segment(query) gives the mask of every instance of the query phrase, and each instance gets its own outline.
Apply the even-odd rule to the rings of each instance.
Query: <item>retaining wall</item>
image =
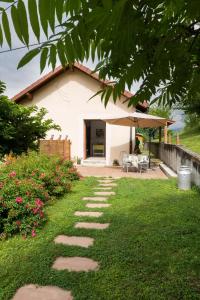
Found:
[[[197,154],[183,147],[183,146],[171,144],[159,143],[152,142],[150,146],[150,149],[153,154],[158,158],[159,158],[174,171],[177,173],[177,172],[181,165],[186,165],[190,167],[192,172],[192,182],[198,186],[200,186],[200,155]],[[148,148],[148,144],[147,142],[147,146]]]

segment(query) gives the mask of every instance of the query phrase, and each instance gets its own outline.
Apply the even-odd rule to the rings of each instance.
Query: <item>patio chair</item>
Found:
[[[122,162],[122,166],[124,170],[126,167],[126,172],[130,171],[129,170],[129,168],[133,168],[137,170],[138,170],[138,157],[135,155],[124,154]]]
[[[138,158],[138,168],[140,173],[143,171],[141,170],[147,171],[149,164],[149,157],[146,155],[139,155]]]

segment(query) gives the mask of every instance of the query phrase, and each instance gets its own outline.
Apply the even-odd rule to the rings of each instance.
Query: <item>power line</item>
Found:
[[[27,46],[22,46],[14,48],[8,49],[1,51],[0,50],[0,54],[11,52],[27,48],[37,46],[46,44],[47,42],[54,43],[52,42],[56,42],[59,40],[55,39],[53,40],[49,40],[41,42],[30,44]]]
[[[4,13],[3,12],[3,11],[7,11],[9,9],[19,1],[20,0],[17,0],[15,1],[7,7],[4,9],[3,10],[0,14]]]
[[[31,44],[27,46],[23,46],[10,49],[5,49],[7,50],[0,51],[0,54],[11,52],[23,49],[30,47],[42,45],[43,44],[47,42],[39,42],[41,43],[37,43]]]

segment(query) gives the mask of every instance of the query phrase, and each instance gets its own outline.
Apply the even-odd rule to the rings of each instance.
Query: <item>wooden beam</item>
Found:
[[[32,95],[29,91],[28,93],[26,93],[27,98],[30,100],[34,99],[33,98],[33,93]]]
[[[180,145],[180,137],[178,132],[176,135],[176,145]]]
[[[163,142],[162,141],[162,127],[159,127],[159,143]]]
[[[167,124],[164,128],[164,143],[167,143],[168,141],[168,129]]]

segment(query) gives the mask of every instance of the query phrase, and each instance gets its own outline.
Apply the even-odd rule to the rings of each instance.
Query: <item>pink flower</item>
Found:
[[[36,234],[35,229],[34,231],[33,229],[31,234],[33,238],[34,236],[35,238]]]
[[[36,198],[35,201],[36,206],[40,208],[41,207],[44,205],[42,201],[38,198]]]
[[[15,202],[19,204],[23,202],[23,201],[22,197],[18,197],[14,200],[17,201]]]
[[[38,213],[40,214],[40,218],[44,218],[44,213],[45,212],[41,211]]]
[[[10,179],[11,177],[15,177],[16,176],[16,172],[14,171],[12,171],[9,175]]]
[[[39,209],[40,208],[33,208],[33,213],[36,214],[38,213]]]
[[[21,225],[21,221],[19,220],[17,220],[16,223],[17,226],[20,226]]]
[[[41,173],[39,178],[41,179],[45,177],[46,176],[45,173]]]

